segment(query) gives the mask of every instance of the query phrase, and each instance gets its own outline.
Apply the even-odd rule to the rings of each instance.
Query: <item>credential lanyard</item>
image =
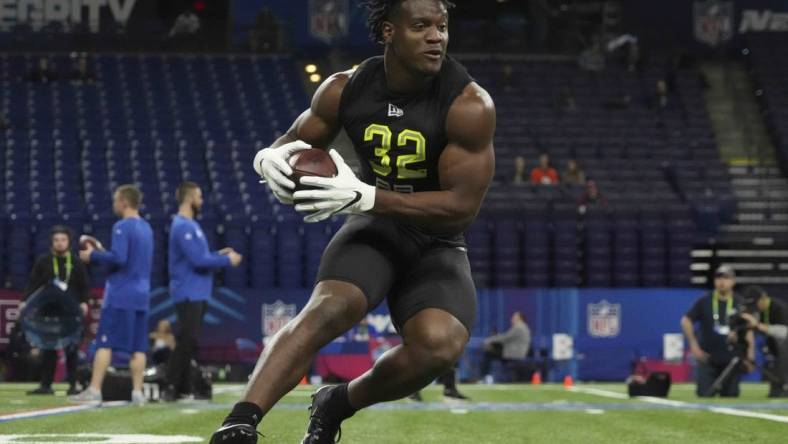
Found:
[[[719,327],[720,314],[719,313],[719,300],[718,293],[719,292],[715,291],[712,298],[713,318],[715,326]],[[727,299],[726,308],[726,317],[730,315],[733,311],[733,298],[731,294]]]
[[[71,256],[71,252],[67,252],[65,257],[66,273],[65,277],[64,282],[68,283],[73,268]],[[57,260],[57,256],[53,255],[53,268],[55,279],[59,279],[59,265]]]

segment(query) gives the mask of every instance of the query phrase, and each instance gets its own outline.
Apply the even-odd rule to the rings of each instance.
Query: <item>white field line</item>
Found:
[[[234,393],[240,393],[246,386],[242,384],[218,384],[213,386],[213,394],[215,395],[219,394]]]
[[[101,407],[111,407],[127,405],[130,403],[124,401],[105,402],[100,406],[96,404],[77,405],[71,406],[53,408],[41,409],[30,411],[4,415],[0,415],[0,423],[13,420],[33,418],[58,414],[78,412],[81,411],[97,409]]]
[[[629,399],[629,396],[621,393],[610,391],[598,389],[573,386],[566,389],[573,392],[590,394],[602,397],[617,399]]]
[[[693,404],[681,401],[650,397],[636,397],[635,399],[648,403],[671,406],[678,408],[696,408],[700,405],[704,410],[719,414],[760,419],[784,423],[788,423],[788,416],[777,415],[750,411],[736,408],[707,406],[699,404]],[[568,389],[574,392],[590,394],[604,397],[620,399],[628,399],[629,397],[621,393],[605,390],[581,387],[572,387]]]

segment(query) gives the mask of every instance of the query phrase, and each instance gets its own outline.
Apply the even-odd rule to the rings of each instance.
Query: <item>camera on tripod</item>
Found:
[[[748,359],[748,351],[749,345],[747,334],[752,328],[749,322],[744,318],[743,314],[753,314],[758,312],[752,304],[742,304],[737,307],[737,311],[728,316],[727,327],[729,332],[728,341],[728,349],[733,354],[733,358],[728,364],[716,380],[712,384],[708,390],[707,395],[712,396],[720,392],[727,380],[739,373],[748,373],[755,364]]]
[[[746,333],[754,328],[749,323],[744,317],[743,314],[748,314],[758,317],[758,312],[754,305],[750,304],[742,304],[738,306],[737,311],[728,317],[728,325],[730,332],[737,334],[733,345],[745,344],[745,352],[746,350]]]

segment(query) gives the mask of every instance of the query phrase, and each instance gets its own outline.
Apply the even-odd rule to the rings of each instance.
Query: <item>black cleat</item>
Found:
[[[309,408],[310,412],[310,420],[307,431],[301,443],[302,444],[334,444],[339,442],[341,438],[341,431],[340,427],[342,420],[337,417],[336,410],[331,408],[331,404],[332,398],[331,394],[339,385],[321,387],[312,396],[312,403]]]
[[[248,424],[226,424],[219,428],[211,437],[210,444],[221,444],[225,443],[230,444],[256,444],[258,441],[258,433],[254,427]]]
[[[32,390],[26,391],[27,395],[54,395],[54,390],[50,387],[40,386],[37,388]]]
[[[178,398],[177,392],[174,386],[169,385],[161,392],[160,399],[161,401],[169,403],[175,402]]]
[[[444,398],[449,401],[469,401],[470,399],[455,389],[444,389],[443,394]]]

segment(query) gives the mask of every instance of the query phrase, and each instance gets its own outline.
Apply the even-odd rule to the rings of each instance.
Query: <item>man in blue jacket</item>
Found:
[[[185,182],[179,186],[176,195],[179,205],[179,211],[172,221],[169,240],[169,256],[170,294],[174,303],[177,317],[176,347],[170,357],[167,370],[168,385],[163,394],[164,401],[173,401],[181,395],[189,395],[192,391],[190,364],[197,351],[198,343],[197,339],[208,300],[211,296],[213,285],[212,270],[219,268],[239,265],[243,257],[231,248],[225,248],[217,252],[211,252],[204,234],[195,218],[199,213],[203,204],[202,192],[198,185],[192,182]]]
[[[133,185],[123,185],[118,187],[113,196],[113,210],[120,219],[112,228],[111,251],[103,251],[89,241],[79,254],[82,261],[108,264],[111,271],[106,282],[103,305],[96,340],[98,346],[94,359],[90,387],[69,399],[76,402],[101,402],[101,387],[114,350],[124,351],[132,355],[129,365],[132,375],[132,403],[144,404],[142,388],[148,342],[147,320],[150,294],[150,278],[153,255],[153,234],[149,223],[140,217],[139,210],[143,194]]]

